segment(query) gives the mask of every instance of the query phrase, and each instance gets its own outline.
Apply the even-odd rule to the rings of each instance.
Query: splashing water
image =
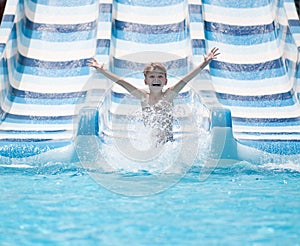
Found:
[[[98,182],[106,188],[112,191],[126,195],[146,195],[159,192],[178,182],[188,171],[196,159],[197,161],[205,155],[199,155],[198,152],[208,152],[204,149],[198,150],[208,145],[207,137],[208,133],[202,127],[203,117],[202,108],[197,106],[192,103],[176,103],[172,110],[168,107],[159,107],[159,109],[153,109],[155,114],[149,114],[145,121],[145,112],[139,107],[128,107],[129,103],[119,103],[117,107],[113,112],[116,117],[110,117],[110,129],[102,132],[102,137],[94,136],[78,136],[76,146],[78,155],[82,164],[85,169],[89,170],[91,176]],[[137,176],[128,180],[127,174],[138,174],[142,173],[147,175]],[[174,141],[169,141],[171,139],[169,135],[164,133],[172,130],[172,140],[174,134]],[[107,183],[107,174],[109,173],[113,175]],[[142,188],[137,186],[137,183],[144,183]],[[171,129],[169,119],[173,119],[172,120]],[[97,110],[104,112],[103,108]],[[118,176],[124,174],[126,176]]]

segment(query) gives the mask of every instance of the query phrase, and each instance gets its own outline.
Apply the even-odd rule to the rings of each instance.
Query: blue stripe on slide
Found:
[[[108,46],[108,48],[103,47],[105,48],[101,47],[97,47],[96,52],[97,55],[109,55],[110,54],[110,50]]]
[[[296,78],[298,78],[299,80],[300,76],[300,62],[298,62],[296,66],[296,76],[295,74]],[[298,47],[298,51],[300,54],[300,47]]]
[[[112,18],[112,4],[108,4],[102,3],[100,4],[99,5],[99,14],[98,21],[101,22],[111,22]]]
[[[151,25],[136,23],[127,22],[116,20],[115,19],[113,25],[114,29],[118,30],[141,33],[144,34],[163,34],[178,33],[183,31],[187,29],[187,25],[186,20],[183,20],[182,22],[171,24],[155,25]]]
[[[299,34],[300,32],[300,26],[290,26],[290,32],[295,34]]]
[[[282,93],[270,95],[256,96],[245,96],[233,95],[221,93],[216,93],[219,100],[222,104],[227,106],[254,107],[281,107],[294,105],[296,103],[293,92],[285,92],[287,93]]]
[[[45,61],[31,58],[27,57],[24,56],[19,53],[17,55],[17,61],[20,65],[25,66],[36,67],[48,69],[70,69],[79,68],[86,65],[86,64],[89,59],[84,59],[65,61],[56,61],[58,62],[52,61]]]
[[[24,103],[48,105],[56,105],[71,104],[75,104],[83,102],[85,100],[86,92],[86,91],[79,92],[65,93],[41,93],[26,91],[19,90],[12,87],[10,87],[9,90],[7,97],[10,101],[18,103]]]
[[[7,29],[7,30],[12,29],[12,28],[14,25],[14,23],[10,21],[4,22],[3,20],[1,23],[1,31]]]
[[[143,71],[138,70],[126,69],[114,68],[114,73],[122,77],[126,77],[126,81],[128,77],[129,78],[140,79],[143,81],[144,80],[144,76],[142,72]],[[170,69],[169,68],[167,77],[170,78],[170,77],[174,78],[178,77],[179,78],[187,74],[188,70],[187,68],[181,68],[179,69]]]
[[[77,76],[86,76],[86,70],[87,70],[91,71],[89,67],[84,67],[84,69],[79,68],[74,70],[67,69],[55,70],[40,69],[38,68],[24,67],[21,65],[13,65],[13,66],[12,70],[17,72],[12,73],[11,75],[17,84],[22,81],[22,75],[25,74],[36,76],[39,78],[40,83],[44,83],[43,79],[44,77],[53,78],[55,77],[66,78],[68,79],[67,83],[70,83],[69,79],[72,79],[72,77]],[[26,82],[28,81],[25,82],[28,83],[32,84],[30,87],[37,83],[37,82],[33,81],[33,83],[29,82],[31,81]],[[58,82],[54,84],[58,85]]]
[[[106,48],[110,47],[110,39],[98,39],[97,42],[97,47],[108,47]]]
[[[256,34],[245,36],[247,35],[242,36],[238,36],[228,35],[226,33],[214,32],[205,31],[205,38],[208,40],[213,41],[217,41],[222,43],[233,44],[231,45],[249,46],[271,42],[275,40],[276,40],[276,36],[274,33]]]
[[[13,123],[28,124],[72,124],[74,118],[75,117],[71,115],[65,116],[34,116],[20,115],[16,115],[8,113],[7,113],[5,117],[5,122]]]
[[[123,40],[130,41],[137,43],[152,44],[163,44],[167,43],[178,42],[187,39],[188,35],[187,31],[173,33],[161,34],[145,34],[133,32],[130,32],[126,31],[126,32],[113,29],[112,33],[115,38]]]
[[[210,64],[211,68],[224,70],[232,72],[256,72],[266,70],[276,69],[284,67],[284,65],[281,58],[278,58],[278,59],[255,64],[237,64],[213,60]]]
[[[112,4],[107,4],[109,3],[105,4],[106,3],[100,3],[99,6],[99,14],[104,13],[112,13]]]
[[[6,46],[6,44],[2,43],[0,43],[0,54],[2,54]],[[2,64],[0,66],[0,72],[2,70],[3,64],[3,60],[2,62],[3,58],[2,57],[1,62]]]
[[[271,78],[284,76],[286,72],[285,73],[284,64],[280,58],[275,60],[256,64],[236,64],[224,62],[213,60],[210,64],[211,71],[211,75],[218,77],[229,78],[243,80],[255,80],[267,78]]]
[[[68,68],[58,69],[50,69],[39,67],[34,67],[18,65],[17,67],[16,65],[16,71],[21,74],[38,75],[36,76],[53,78],[58,77],[68,77],[81,76],[85,76],[90,74],[90,68],[88,67],[79,67],[72,69]]]
[[[298,19],[290,19],[289,21],[288,19],[289,26],[296,26],[294,27],[298,26],[299,28],[300,24],[300,23]]]
[[[291,45],[295,45],[295,40],[292,33],[291,32],[289,28],[288,28],[286,32],[285,42],[288,43],[293,44]],[[283,35],[279,36],[282,37],[282,36]]]
[[[191,23],[195,22],[202,23],[203,23],[202,9],[202,5],[196,5],[190,4],[189,7],[189,18]]]
[[[237,141],[244,145],[250,146],[253,148],[261,150],[269,153],[283,155],[290,155],[299,154],[300,152],[300,140],[272,140],[264,139],[259,141],[257,140],[239,140]]]
[[[98,22],[111,22],[112,18],[112,15],[109,13],[99,13]]]
[[[295,126],[299,126],[300,124],[300,117],[292,118],[248,118],[232,117],[232,119],[236,125],[245,126],[250,126],[271,127],[277,126],[280,127]]]
[[[195,48],[204,48],[206,47],[205,42],[205,40],[203,39],[192,39],[192,47]]]
[[[134,70],[134,68],[127,68],[129,69],[123,68],[118,68],[114,67],[113,70],[114,68],[113,72],[117,75],[121,77],[127,77],[126,79],[130,77],[131,78],[139,79],[144,80],[144,76],[142,72],[142,70]],[[168,69],[168,78],[173,77],[181,77],[187,74],[188,72],[188,68],[186,67],[180,67],[182,68],[177,68],[171,69],[173,68]]]
[[[275,29],[274,23],[262,25],[247,26],[243,26],[231,25],[205,21],[204,23],[204,27],[206,31],[213,32],[222,33],[226,33],[226,35],[241,36],[259,35],[261,34],[270,33],[274,31]]]
[[[95,21],[90,22],[86,23],[72,24],[46,24],[33,22],[31,21],[27,18],[23,18],[22,21],[23,24],[27,29],[39,31],[53,32],[58,33],[68,33],[82,31],[92,30],[96,28],[97,26],[97,22]]]
[[[15,17],[15,15],[11,15],[5,14],[2,19],[2,22],[11,22],[12,23],[14,21]]]
[[[117,57],[113,57],[113,67],[117,69],[128,69],[132,71],[140,71],[142,73],[143,70],[146,64],[147,63],[142,63],[130,61],[116,58]]]
[[[72,33],[72,35],[69,34],[71,33],[64,33],[54,32],[46,30],[35,30],[27,29],[22,23],[18,22],[18,26],[23,35],[30,39],[38,39],[53,42],[68,42],[84,40],[88,40],[94,38],[95,38],[96,34],[96,28],[95,28],[91,30],[86,30],[82,29]],[[14,33],[15,37],[12,38],[16,38],[16,36],[15,31]]]
[[[264,70],[253,72],[245,72],[241,70],[242,71],[237,72],[233,72],[225,70],[210,68],[210,73],[212,76],[230,79],[239,80],[258,80],[271,78],[278,77],[282,77],[287,74],[283,68],[268,70]]]
[[[201,14],[202,12],[202,5],[194,4],[189,4],[188,9],[190,14]]]
[[[197,56],[201,55],[206,54],[206,49],[204,48],[193,48],[192,51],[193,56],[194,55],[199,55]]]
[[[30,64],[27,64],[27,61],[22,61],[26,64],[25,66],[21,64],[18,63],[14,65],[14,67],[18,73],[23,74],[36,75],[42,77],[68,77],[81,76],[85,76],[90,74],[90,69],[89,67],[82,64],[82,66],[77,66],[75,62],[72,68],[72,63],[68,64],[66,61],[66,63],[62,62],[55,63],[41,62],[39,67],[37,63],[36,66],[30,66]],[[48,63],[48,67],[46,66]],[[59,65],[61,65],[60,69]]]
[[[190,21],[190,23],[199,23],[203,22],[203,18],[202,15],[191,14],[189,15]]]
[[[17,28],[16,24],[13,24],[9,37],[9,40],[16,40],[17,38]],[[17,46],[16,42],[12,42],[12,48],[16,47]]]
[[[8,77],[8,70],[5,63],[4,58],[2,58],[1,61],[2,64],[0,66],[0,78],[1,76],[3,81],[0,82],[1,83],[6,83],[8,80],[7,75]],[[3,91],[3,88],[2,89]]]
[[[120,76],[128,76],[135,78],[139,78],[143,79],[143,70],[147,63],[142,63],[125,60],[119,59],[114,57],[113,59],[113,63],[114,73],[119,75]],[[181,76],[187,74],[188,62],[187,58],[183,58],[176,60],[170,61],[163,63],[166,67],[168,71],[168,74],[174,76]]]

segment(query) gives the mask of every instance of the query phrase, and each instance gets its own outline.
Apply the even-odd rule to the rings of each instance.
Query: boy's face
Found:
[[[149,88],[154,89],[159,89],[161,90],[167,83],[166,74],[160,71],[150,71],[152,72],[147,72],[145,79],[145,84],[149,86]]]

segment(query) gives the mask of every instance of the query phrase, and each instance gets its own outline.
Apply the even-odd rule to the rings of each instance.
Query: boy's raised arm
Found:
[[[139,89],[128,82],[119,77],[107,70],[104,70],[103,68],[104,64],[99,64],[96,59],[92,58],[92,59],[88,61],[87,65],[96,69],[102,74],[106,77],[124,88],[131,94],[137,98],[139,99],[143,99],[145,96],[145,92]]]
[[[201,70],[209,64],[212,59],[216,59],[219,54],[220,54],[218,51],[219,49],[215,47],[207,54],[209,55],[204,55],[204,59],[203,63],[202,63],[186,75],[177,83],[169,89],[174,93],[174,95],[179,93],[184,87],[188,82],[198,75]]]

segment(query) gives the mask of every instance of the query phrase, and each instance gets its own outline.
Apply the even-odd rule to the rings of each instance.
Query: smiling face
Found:
[[[166,68],[160,63],[152,63],[148,65],[144,68],[145,81],[144,79],[146,85],[148,85],[150,90],[156,90],[154,91],[161,90],[167,83],[166,72]]]
[[[145,84],[149,86],[150,89],[159,90],[157,89],[161,90],[167,83],[167,80],[164,73],[160,71],[153,71],[151,72],[147,72],[145,78]]]

